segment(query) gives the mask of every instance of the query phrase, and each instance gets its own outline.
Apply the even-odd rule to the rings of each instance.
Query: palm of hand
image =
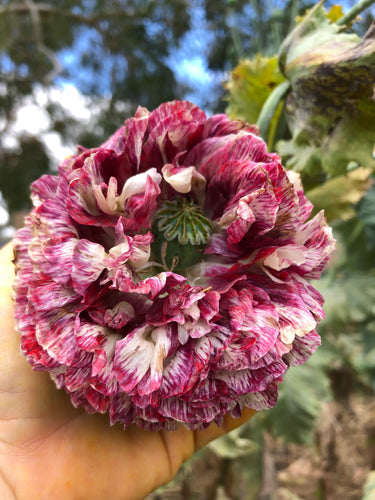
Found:
[[[0,296],[0,459],[0,499],[88,499],[92,500],[106,498],[126,500],[140,499],[157,487],[173,478],[181,465],[198,449],[217,437],[245,422],[254,412],[250,410],[245,411],[240,419],[226,418],[224,425],[220,428],[213,424],[205,431],[189,431],[182,427],[175,431],[148,432],[131,426],[126,432],[118,425],[110,427],[107,415],[88,415],[84,410],[73,408],[66,393],[57,390],[47,374],[33,372],[20,351],[18,334],[14,331],[13,306],[10,298],[13,275],[11,246],[7,245],[0,253],[0,271],[1,275]]]

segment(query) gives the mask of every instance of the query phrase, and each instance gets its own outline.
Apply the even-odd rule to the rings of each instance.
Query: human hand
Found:
[[[212,440],[239,426],[250,418],[256,411],[244,409],[241,418],[225,417],[223,427],[212,423],[205,431],[190,431],[181,426],[175,431],[150,432],[131,425],[125,432],[120,425],[110,427],[107,415],[89,415],[82,409],[74,409],[66,393],[57,390],[47,373],[33,372],[21,352],[19,338],[14,326],[14,306],[11,298],[13,277],[12,248],[10,244],[0,251],[0,447],[0,496],[2,500],[96,499],[127,500],[141,499],[159,486],[171,480],[184,462],[196,451]]]

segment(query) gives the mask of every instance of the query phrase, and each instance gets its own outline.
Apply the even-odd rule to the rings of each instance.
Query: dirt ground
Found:
[[[371,396],[366,397],[354,395],[342,402],[334,401],[324,405],[319,424],[312,445],[285,444],[281,439],[275,439],[269,434],[264,434],[261,460],[261,482],[257,485],[254,476],[243,474],[243,460],[218,457],[212,450],[207,450],[197,459],[185,468],[176,481],[147,497],[147,500],[328,500],[361,500],[363,496],[363,488],[370,471],[375,469],[375,399]],[[248,469],[255,466],[249,464]]]

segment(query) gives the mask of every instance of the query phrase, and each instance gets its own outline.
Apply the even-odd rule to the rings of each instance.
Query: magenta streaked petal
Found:
[[[128,395],[122,392],[119,392],[110,398],[109,413],[111,426],[118,422],[120,422],[126,428],[132,423],[134,414],[134,408],[132,404],[131,400]]]
[[[264,265],[277,271],[287,268],[293,265],[298,266],[305,263],[307,256],[306,248],[302,245],[290,244],[281,247],[275,248],[273,252],[267,255],[266,256],[263,261]]]
[[[53,236],[57,236],[69,238],[71,237],[75,238],[78,234],[73,222],[69,215],[62,209],[65,208],[54,200],[49,199],[39,206],[35,214],[36,224],[44,228],[45,233],[47,237]]]
[[[87,413],[92,414],[96,412],[96,409],[92,406],[88,400],[84,389],[79,389],[70,393],[69,392],[72,403],[76,408],[80,407],[84,407]]]
[[[38,311],[46,311],[58,309],[80,299],[80,295],[75,294],[71,287],[53,282],[46,282],[40,281],[39,283],[33,284],[29,287],[29,300],[33,303],[33,307]]]
[[[163,378],[164,360],[169,350],[171,339],[171,328],[159,327],[153,330],[147,326],[133,331],[124,339],[117,342],[115,351],[114,364],[114,370],[121,389],[130,394],[137,385],[137,392],[142,396],[154,391],[159,388]]]
[[[32,183],[31,188],[31,198],[35,207],[39,206],[45,201],[49,199],[55,199],[57,190],[59,183],[58,177],[51,175],[44,175]]]
[[[77,366],[85,362],[85,360],[90,361],[90,354],[80,350],[76,342],[74,332],[74,314],[62,315],[55,314],[40,320],[36,328],[36,338],[41,346],[46,350],[51,357],[60,363],[69,366]]]
[[[289,366],[280,360],[273,363],[273,364],[258,370],[253,370],[249,369],[245,370],[229,371],[220,371],[216,373],[216,378],[223,381],[229,387],[238,394],[244,394],[262,391],[266,389],[271,382],[280,382],[283,374]]]
[[[162,382],[160,388],[160,393],[162,397],[178,396],[184,393],[190,385],[191,377],[194,367],[194,353],[189,343],[189,345],[182,346],[172,355],[167,359],[165,364]]]
[[[73,405],[91,412],[109,413],[111,425],[118,422],[125,428],[132,424],[148,430],[176,429],[181,423],[190,429],[204,429],[214,422],[221,426],[226,413],[238,418],[243,408],[266,409],[276,404],[278,385],[289,366],[304,363],[321,343],[315,327],[324,316],[322,297],[307,280],[319,277],[335,245],[322,213],[308,220],[313,205],[305,197],[299,175],[285,170],[277,153],[269,153],[257,127],[218,114],[209,118],[193,103],[175,101],[163,104],[151,112],[142,107],[101,146],[93,149],[78,148],[77,153],[61,162],[57,175],[43,176],[31,185],[33,209],[14,239],[16,271],[14,287],[17,328],[21,334],[21,349],[34,370],[47,371],[57,387],[69,393]],[[186,238],[187,232],[200,238]]]
[[[110,401],[110,397],[103,394],[91,387],[84,388],[84,396],[95,411],[100,413],[104,413],[108,411]]]
[[[106,253],[104,249],[101,245],[85,240],[80,240],[74,249],[72,275],[74,290],[81,295],[84,295],[87,289],[92,283],[98,279],[105,267],[105,261]]]
[[[240,397],[239,401],[241,406],[251,408],[255,410],[260,411],[272,408],[276,403],[278,395],[278,383],[270,383],[266,390],[253,393],[246,394]]]
[[[299,199],[299,207],[301,218],[304,222],[311,214],[313,208],[313,204],[308,200],[304,193],[300,174],[289,169],[286,173],[290,182],[292,183],[297,194]]]
[[[87,387],[90,383],[91,368],[89,364],[89,366],[79,367],[68,367],[64,373],[65,385],[66,389],[71,392],[75,391],[79,389],[83,389]]]
[[[320,337],[316,331],[312,331],[307,334],[301,338],[301,337],[296,336],[291,351],[282,358],[290,365],[297,366],[301,364],[306,362],[309,357],[315,352],[320,345],[321,341]]]
[[[176,274],[172,272],[163,272],[159,274],[136,283],[132,280],[130,276],[123,275],[123,273],[119,273],[113,278],[117,288],[124,292],[128,292],[149,295],[152,300],[167,286],[174,286],[179,283],[187,281],[185,277]]]
[[[322,272],[335,246],[335,243],[332,237],[332,229],[327,226],[323,211],[321,211],[312,219],[304,224],[296,237],[297,243],[304,245],[306,248],[306,259],[304,264],[298,272],[302,274],[309,279],[319,279]]]
[[[114,361],[114,371],[121,388],[124,392],[129,393],[134,389],[149,369],[153,355],[154,349],[154,344],[146,338],[152,329],[149,327],[142,327],[128,334],[124,339],[117,342]]]

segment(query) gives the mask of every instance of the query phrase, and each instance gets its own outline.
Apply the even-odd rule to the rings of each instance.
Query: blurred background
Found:
[[[30,208],[29,184],[43,174],[56,171],[57,165],[80,145],[87,147],[98,146],[142,105],[152,110],[165,100],[190,99],[210,114],[227,111],[232,117],[255,122],[266,99],[274,88],[286,78],[278,70],[276,57],[283,40],[314,2],[301,0],[111,0],[0,0],[0,241],[10,239]],[[294,124],[282,119],[283,109],[267,143],[285,158],[286,166],[300,172],[311,198],[318,208],[325,208],[338,240],[339,252],[319,287],[326,298],[327,319],[322,326],[323,346],[310,363],[287,375],[277,408],[254,418],[248,426],[215,443],[188,463],[174,482],[152,495],[149,499],[291,499],[375,499],[375,403],[375,277],[373,267],[375,252],[375,191],[372,186],[374,161],[366,151],[369,134],[375,135],[374,107],[369,100],[357,108],[366,110],[365,115],[358,114],[358,127],[367,125],[360,143],[351,132],[352,149],[366,152],[359,158],[344,158],[339,169],[332,169],[329,156],[317,162],[322,144],[314,144],[314,154],[307,159],[291,140]],[[341,0],[341,9],[332,1],[325,1],[328,22],[335,22],[355,4],[349,0]],[[350,32],[362,38],[370,26],[375,11],[370,6]],[[368,71],[375,71],[373,58]]]

